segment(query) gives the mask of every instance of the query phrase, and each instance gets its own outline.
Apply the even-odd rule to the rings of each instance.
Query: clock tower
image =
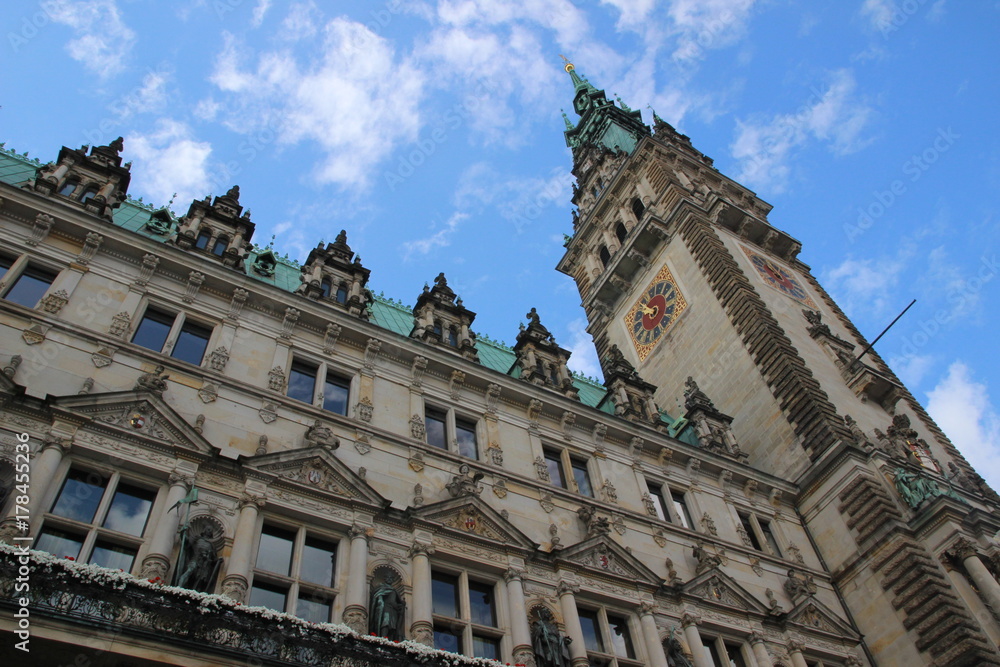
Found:
[[[655,114],[652,132],[624,102],[614,103],[566,63],[574,89],[575,125],[566,117],[566,140],[573,153],[573,231],[557,269],[575,279],[605,375],[626,362],[650,388],[656,405],[675,419],[684,416],[684,405],[702,444],[714,442],[706,416],[690,409],[692,386],[725,422],[728,441],[751,466],[797,484],[796,506],[878,664],[1000,664],[998,619],[981,613],[946,556],[962,539],[988,541],[1000,526],[1000,501],[878,355],[872,351],[859,358],[869,344],[799,258],[801,243],[767,221],[771,206],[723,173],[682,134]],[[909,490],[915,478],[938,490],[916,498]],[[947,492],[961,484],[978,502],[958,501]]]

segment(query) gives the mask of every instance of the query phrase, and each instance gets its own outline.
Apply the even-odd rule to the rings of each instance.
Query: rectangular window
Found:
[[[251,594],[251,603],[290,613],[310,622],[319,623],[330,622],[334,599],[334,588],[336,581],[336,558],[338,546],[335,540],[326,539],[307,532],[304,527],[293,529],[265,524],[260,535]]]
[[[333,375],[328,372],[324,383],[323,404],[323,409],[337,414],[346,415],[348,410],[349,395],[350,389],[350,380]]]
[[[162,351],[165,345],[176,316],[148,307],[133,336],[132,342],[148,349],[158,352]]]
[[[179,333],[171,354],[173,358],[190,363],[197,366],[201,365],[212,332],[210,328],[185,320]]]
[[[135,565],[157,492],[122,479],[117,471],[109,476],[71,467],[60,487],[59,492],[45,518],[34,548],[61,557],[69,556],[80,561],[130,572]]]
[[[463,653],[462,638],[461,632],[455,629],[446,628],[445,626],[434,625],[434,647],[440,650],[456,653]]]
[[[312,404],[315,398],[316,382],[318,371],[318,366],[303,361],[295,360],[292,364],[289,376],[287,390],[287,396],[305,403]]]
[[[1,280],[13,264],[14,260],[9,258],[5,256],[0,255],[0,278]]]
[[[475,424],[462,419],[456,419],[456,440],[458,444],[458,453],[462,456],[474,459],[478,459],[478,451],[476,435],[476,428]]]
[[[758,517],[757,518],[757,522],[758,524],[765,543],[771,552],[771,554],[777,557],[781,557],[781,550],[779,549],[777,541],[773,533],[769,522]]]
[[[749,515],[741,512],[738,514],[742,527],[752,546],[755,550],[762,551],[761,545],[750,519]]]
[[[496,626],[496,611],[493,598],[494,594],[494,588],[492,585],[478,582],[470,581],[469,586],[470,614],[472,622],[478,624],[492,627]]]
[[[650,496],[653,502],[653,507],[658,518],[663,521],[671,522],[670,516],[661,488],[652,482],[647,482]]]
[[[571,459],[571,466],[574,480],[580,494],[590,497],[594,497],[594,494],[589,475],[586,462],[578,459]]]
[[[600,652],[604,652],[604,647],[601,635],[600,626],[597,612],[589,610],[579,610],[579,616],[583,634],[585,647],[589,651]]]
[[[672,503],[678,520],[682,526],[688,529],[692,529],[693,523],[689,512],[684,494],[681,492],[671,490],[670,494]]]
[[[612,645],[616,656],[629,659],[635,659],[635,654],[628,626],[627,619],[609,614],[607,615]]]
[[[556,452],[545,450],[544,457],[550,480],[553,485],[566,488],[566,480],[563,474],[562,469],[561,455]]]
[[[444,616],[456,619],[459,615],[458,586],[458,578],[449,574],[436,573],[432,574],[432,592],[433,614]]]
[[[57,274],[51,271],[29,265],[17,278],[5,295],[5,299],[29,308],[34,308],[54,281]]]
[[[438,410],[431,408],[425,408],[425,423],[427,443],[433,446],[443,449],[447,449],[446,428],[446,414]]]
[[[467,573],[454,574],[432,571],[432,604],[435,648],[484,658],[499,659],[501,633],[497,626],[498,614],[496,604],[494,584],[470,579]]]

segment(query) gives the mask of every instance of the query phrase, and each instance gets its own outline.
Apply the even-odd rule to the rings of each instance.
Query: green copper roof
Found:
[[[640,112],[633,110],[619,99],[620,107],[608,100],[603,90],[598,90],[585,79],[580,77],[573,65],[567,62],[565,69],[570,75],[574,88],[574,109],[581,117],[575,127],[564,114],[565,123],[567,128],[564,133],[567,145],[573,149],[575,156],[578,149],[588,146],[602,146],[610,150],[619,150],[631,153],[643,137],[650,135],[650,130],[642,121]]]

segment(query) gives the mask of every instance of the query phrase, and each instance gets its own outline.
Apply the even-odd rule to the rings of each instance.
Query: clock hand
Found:
[[[653,316],[657,312],[655,308],[649,307],[648,305],[644,305],[641,307],[644,314]]]

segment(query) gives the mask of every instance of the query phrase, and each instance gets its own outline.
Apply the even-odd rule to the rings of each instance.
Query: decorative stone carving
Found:
[[[696,573],[699,575],[710,569],[720,567],[722,563],[722,559],[716,554],[706,549],[704,543],[698,541],[693,548],[693,554],[697,562]]]
[[[588,538],[603,535],[608,535],[612,529],[608,518],[597,515],[595,508],[585,505],[578,509],[577,514],[580,519],[586,528]]]
[[[8,364],[2,369],[3,375],[9,379],[13,379],[15,377],[17,370],[23,361],[22,355],[13,355]]]
[[[147,391],[153,394],[161,397],[167,388],[167,381],[170,377],[165,372],[164,366],[158,364],[153,372],[149,372],[141,374],[134,384],[133,391]]]
[[[413,504],[415,507],[419,507],[423,505],[424,501],[423,492],[423,488],[422,484],[418,483],[414,485],[413,494]]]
[[[93,388],[94,384],[94,379],[91,377],[87,377],[84,381],[78,394],[83,395],[89,394]]]
[[[410,456],[408,460],[408,464],[411,469],[416,472],[422,472],[425,466],[424,457],[424,453],[411,447]]]
[[[665,566],[667,570],[667,576],[666,580],[668,585],[673,586],[678,586],[682,584],[683,580],[678,575],[673,562],[671,558],[667,557],[665,560]]]
[[[259,415],[262,421],[266,423],[273,423],[277,418],[277,410],[278,408],[277,403],[265,400],[262,407],[258,412]]]
[[[21,336],[23,341],[28,345],[35,345],[43,342],[50,327],[50,326],[34,320],[32,320],[29,326],[24,329]]]
[[[508,493],[506,479],[495,475],[492,488],[494,494],[499,498],[505,498]]]
[[[504,458],[503,455],[503,451],[497,442],[490,442],[487,451],[487,458],[494,465],[502,467]]]
[[[281,366],[275,366],[268,372],[268,388],[272,391],[283,393],[285,386],[285,373]]]
[[[35,247],[48,235],[55,222],[53,217],[44,213],[38,213],[35,217],[33,222],[31,236],[24,242],[30,246]]]
[[[300,316],[300,311],[292,307],[288,307],[285,311],[282,324],[282,330],[278,337],[284,339],[288,339],[291,337],[294,327]]]
[[[487,413],[491,415],[496,415],[498,410],[498,406],[501,390],[501,388],[498,384],[490,383],[487,388],[486,397],[487,395]]]
[[[473,473],[468,465],[463,464],[460,468],[458,475],[453,476],[451,480],[446,484],[446,487],[452,497],[467,496],[477,496],[482,492],[483,488],[479,483],[481,479],[485,476],[484,473],[477,471]]]
[[[551,482],[550,474],[549,472],[547,463],[542,456],[537,456],[533,462],[538,479],[545,482]]]
[[[466,376],[464,372],[457,370],[453,370],[450,376],[449,387],[450,394],[453,400],[458,401],[460,397],[460,391]]]
[[[615,487],[609,479],[606,478],[602,486],[602,496],[605,502],[617,504],[618,498]]]
[[[227,349],[223,346],[218,346],[209,356],[209,364],[212,369],[219,372],[223,372],[224,371],[229,359],[229,355]]]
[[[317,418],[307,430],[304,436],[304,447],[320,446],[332,450],[339,448],[340,443],[339,439],[335,436],[330,428],[324,425]]]
[[[189,274],[185,293],[181,299],[186,303],[193,303],[205,278],[205,275],[193,269]]]
[[[61,289],[55,292],[45,295],[40,302],[40,305],[44,311],[53,314],[58,314],[68,301],[69,295],[65,289]]]
[[[91,360],[95,367],[101,368],[110,365],[113,361],[114,355],[117,351],[116,347],[101,345],[91,356]]]
[[[411,367],[411,387],[422,387],[422,379],[428,364],[427,358],[418,355],[414,357]]]
[[[540,505],[546,513],[551,513],[555,507],[552,501],[553,497],[552,492],[545,491],[541,492],[539,500]]]
[[[342,330],[341,326],[330,322],[326,327],[324,336],[323,349],[324,353],[329,354],[333,354],[335,350],[335,347]]]
[[[411,436],[415,439],[423,441],[426,436],[426,428],[424,420],[417,414],[413,414],[409,421]]]
[[[247,290],[240,288],[235,288],[232,295],[230,303],[230,308],[226,318],[233,320],[238,320],[249,294]]]
[[[666,547],[667,542],[665,534],[662,529],[658,528],[654,530],[652,537],[659,547]]]
[[[268,450],[268,442],[269,440],[267,434],[263,434],[259,436],[258,445],[255,451],[255,456],[261,456],[266,454]]]
[[[213,383],[207,382],[198,390],[198,395],[203,403],[212,403],[218,398],[218,387]]]
[[[130,315],[126,312],[120,312],[112,317],[112,321],[109,330],[109,334],[122,339],[126,338],[129,332],[130,324]]]
[[[646,510],[647,514],[651,516],[657,516],[657,508],[652,498],[648,492],[644,492],[642,496],[642,501]]]
[[[371,422],[373,415],[373,405],[371,399],[363,395],[355,407],[355,413],[358,419],[369,424]]]
[[[817,592],[817,587],[812,576],[805,572],[800,572],[794,569],[788,569],[787,578],[784,583],[784,589],[793,602],[797,602],[800,598],[813,595]]]
[[[530,399],[528,406],[528,418],[531,423],[532,421],[532,427],[537,427],[537,421],[543,409],[543,403],[538,399]]]
[[[704,530],[708,533],[714,536],[718,535],[714,521],[706,511],[701,518],[700,522]]]

